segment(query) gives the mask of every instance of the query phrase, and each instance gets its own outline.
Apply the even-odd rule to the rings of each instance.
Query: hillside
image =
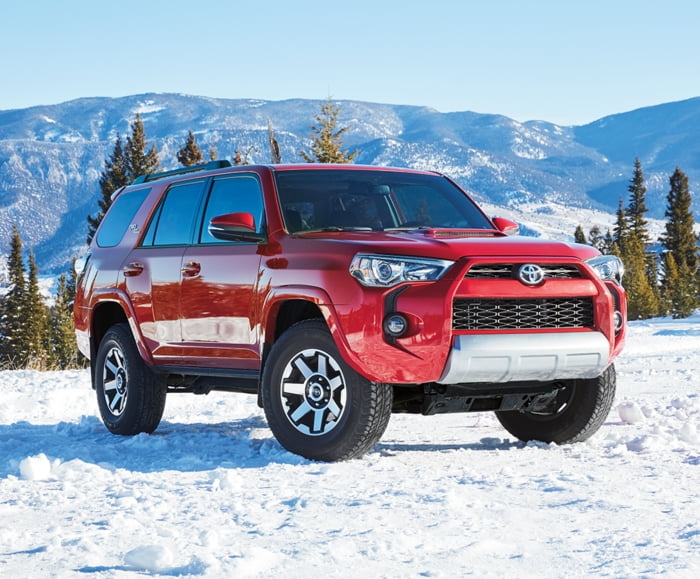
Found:
[[[431,108],[341,101],[340,125],[349,127],[345,142],[349,149],[360,149],[356,163],[405,166],[442,171],[455,178],[491,211],[514,217],[524,225],[525,232],[567,238],[578,223],[610,225],[620,197],[626,200],[635,157],[639,155],[647,181],[650,218],[663,218],[669,176],[678,165],[688,174],[692,191],[700,176],[700,98],[613,115],[581,127],[564,127],[541,121],[520,123],[506,117],[469,112],[441,113]],[[96,213],[99,194],[97,180],[117,135],[126,136],[137,111],[141,114],[149,142],[157,145],[163,170],[176,167],[175,153],[192,129],[203,152],[215,147],[220,158],[230,158],[236,150],[249,151],[249,161],[268,163],[267,124],[271,121],[285,162],[300,162],[299,151],[309,146],[310,126],[319,109],[319,101],[305,100],[270,101],[219,99],[175,94],[146,94],[119,98],[86,98],[55,105],[0,111],[0,254],[7,252],[12,224],[17,223],[27,246],[35,249],[40,271],[60,270],[84,244],[87,214]]]

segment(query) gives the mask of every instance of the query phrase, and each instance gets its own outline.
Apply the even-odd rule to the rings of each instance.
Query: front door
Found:
[[[257,231],[262,232],[264,227],[262,192],[258,178],[250,173],[213,179],[202,217],[195,233],[195,243],[185,250],[182,261],[180,290],[181,338],[186,358],[185,363],[214,368],[259,369],[261,356],[258,319],[257,288],[261,260],[260,245],[252,242],[232,242],[215,239],[207,230],[208,223],[214,216],[236,212],[247,212],[253,214]]]

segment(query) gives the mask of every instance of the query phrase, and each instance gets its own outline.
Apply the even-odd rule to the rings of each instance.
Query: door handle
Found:
[[[123,272],[126,277],[134,277],[139,275],[143,272],[144,268],[143,264],[139,262],[131,262],[123,268]]]
[[[181,272],[184,277],[195,277],[199,275],[201,271],[201,263],[191,261],[184,264],[181,268]]]

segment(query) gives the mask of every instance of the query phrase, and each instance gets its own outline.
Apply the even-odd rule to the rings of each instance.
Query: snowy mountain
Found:
[[[650,217],[663,218],[668,179],[678,165],[690,178],[691,192],[700,177],[700,98],[610,116],[585,126],[565,127],[541,121],[520,123],[506,117],[469,112],[442,113],[430,108],[337,100],[341,108],[339,124],[351,128],[344,137],[347,149],[359,149],[358,163],[405,166],[442,171],[456,179],[492,212],[513,217],[522,223],[526,232],[570,239],[577,224],[610,226],[620,197],[626,202],[635,156],[640,157],[647,182]],[[84,98],[57,105],[0,111],[0,254],[7,253],[12,224],[17,222],[26,246],[34,248],[41,273],[63,268],[73,254],[82,250],[86,233],[86,215],[96,213],[99,195],[98,178],[117,135],[126,136],[137,111],[142,115],[148,141],[157,147],[163,170],[177,167],[176,154],[191,129],[203,151],[216,147],[219,158],[230,158],[237,149],[248,153],[249,162],[269,162],[267,128],[269,119],[280,145],[283,162],[301,162],[299,151],[309,147],[310,129],[321,102],[312,100],[271,101],[218,99],[175,94],[148,94],[117,98]]]

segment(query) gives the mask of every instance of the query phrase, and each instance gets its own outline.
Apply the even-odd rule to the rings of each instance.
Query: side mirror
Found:
[[[494,217],[492,221],[498,230],[505,234],[510,236],[518,234],[519,230],[519,225],[515,222],[511,220],[501,217]]]
[[[209,223],[208,228],[209,233],[217,239],[229,241],[240,241],[259,242],[264,239],[264,235],[257,232],[253,215],[246,212],[236,212],[217,216],[212,218]]]

